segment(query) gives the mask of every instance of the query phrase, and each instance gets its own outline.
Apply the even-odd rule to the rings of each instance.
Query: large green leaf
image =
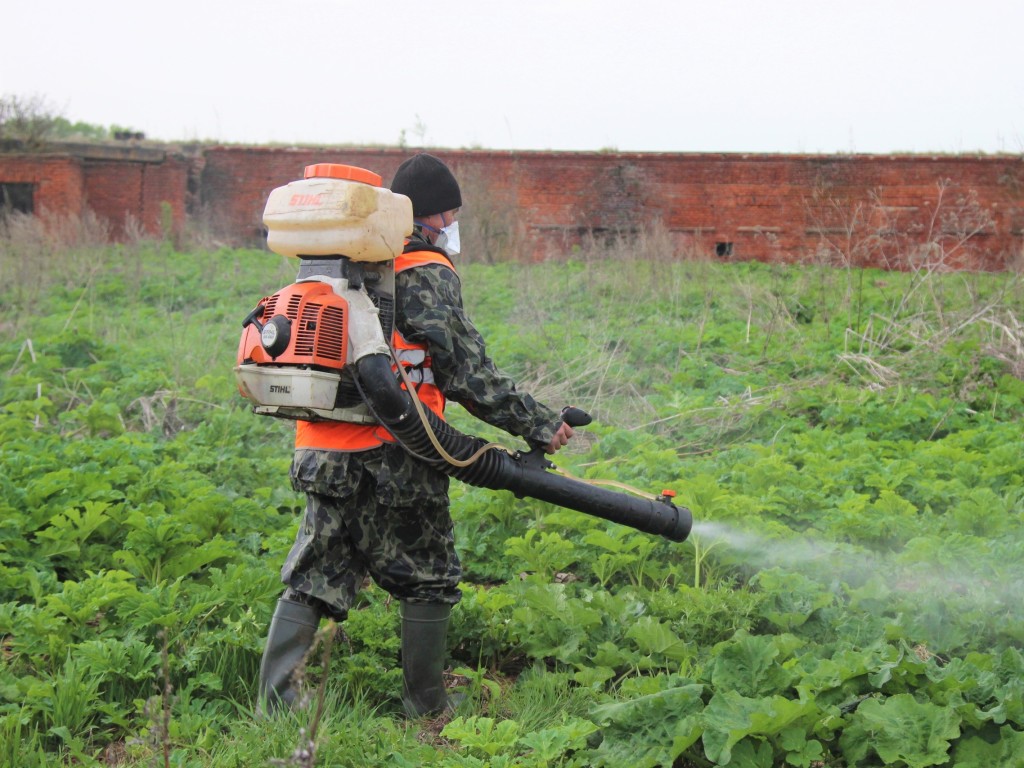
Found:
[[[666,658],[678,662],[692,656],[693,652],[668,624],[650,616],[642,616],[626,631],[626,636],[634,641],[642,653]]]
[[[700,684],[688,684],[627,700],[601,705],[593,709],[590,716],[603,730],[603,740],[595,755],[599,766],[619,766],[628,765],[632,768],[651,768],[655,766],[672,766],[676,758],[699,739],[702,731],[700,718],[703,688]]]
[[[783,693],[789,688],[795,678],[795,673],[779,664],[781,638],[774,636],[753,636],[741,630],[729,641],[718,644],[713,650],[714,660],[711,665],[711,680],[716,690],[737,692],[743,695],[755,697]]]
[[[958,768],[1020,768],[1024,763],[1024,732],[1017,731],[1007,725],[998,730],[997,738],[993,741],[974,734],[958,741],[954,753],[954,765]]]
[[[919,702],[910,694],[899,694],[883,701],[876,699],[865,700],[850,718],[850,723],[839,740],[843,753],[851,764],[861,764],[872,750],[888,765],[904,765],[914,768],[945,764],[949,758],[950,742],[959,736],[961,718],[955,709],[938,706],[929,702]]]
[[[472,717],[464,718],[460,716],[449,722],[442,730],[441,735],[459,743],[465,748],[482,755],[492,757],[503,751],[510,749],[518,740],[520,732],[520,725],[514,720],[497,721],[488,717]]]
[[[709,760],[720,765],[727,765],[732,761],[732,748],[748,736],[762,739],[785,736],[788,744],[794,743],[794,729],[802,726],[808,731],[820,715],[820,710],[814,700],[809,698],[794,700],[778,696],[763,698],[749,698],[733,691],[726,690],[715,694],[701,715],[704,725],[703,741],[705,754]]]
[[[790,631],[803,625],[815,612],[832,604],[835,600],[835,595],[829,586],[817,582],[800,573],[779,568],[759,572],[752,583],[765,593],[765,599],[762,610],[765,618],[783,631]]]

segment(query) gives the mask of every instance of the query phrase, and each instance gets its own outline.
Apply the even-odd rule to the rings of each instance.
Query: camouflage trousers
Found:
[[[398,446],[387,445],[372,450],[353,453],[303,449],[296,452],[291,471],[292,486],[307,495],[306,509],[294,543],[281,572],[282,581],[293,590],[316,599],[336,619],[343,621],[367,575],[395,598],[417,602],[456,603],[462,595],[458,588],[462,570],[455,548],[447,491],[449,478],[414,460]]]

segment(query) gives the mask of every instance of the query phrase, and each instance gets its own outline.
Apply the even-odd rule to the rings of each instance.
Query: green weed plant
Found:
[[[454,682],[468,694],[460,710],[438,723],[407,722],[401,716],[397,609],[379,588],[366,589],[325,663],[310,659],[305,684],[327,683],[323,716],[315,728],[317,764],[497,766],[1016,766],[1024,762],[1024,621],[1019,600],[1024,578],[1024,388],[1014,354],[1024,297],[1016,276],[735,263],[611,255],[594,247],[565,262],[470,264],[461,269],[469,309],[500,365],[551,405],[576,404],[596,417],[556,462],[577,478],[619,481],[653,493],[672,488],[699,521],[688,543],[675,544],[548,504],[453,484],[453,506],[466,576],[449,637]],[[288,486],[291,426],[251,415],[230,380],[241,319],[259,299],[291,281],[295,265],[262,250],[182,252],[169,239],[112,246],[49,240],[36,230],[0,240],[0,765],[285,765],[315,714],[305,709],[262,723],[254,717],[256,680],[263,639],[303,502]],[[513,444],[454,406],[449,416],[455,427]]]

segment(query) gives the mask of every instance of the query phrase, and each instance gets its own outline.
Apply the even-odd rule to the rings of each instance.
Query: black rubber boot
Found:
[[[451,605],[436,603],[416,603],[401,601],[402,628],[401,637],[403,678],[403,702],[407,716],[416,717],[439,713],[451,707],[444,685],[443,676],[445,661],[447,632],[451,611]]]
[[[276,711],[282,706],[289,707],[293,704],[297,693],[292,684],[292,673],[305,657],[313,643],[318,627],[321,614],[318,608],[303,601],[300,596],[288,590],[278,601],[270,626],[260,669],[258,713],[262,715]]]

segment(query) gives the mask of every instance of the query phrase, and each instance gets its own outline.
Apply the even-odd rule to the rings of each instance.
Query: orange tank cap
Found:
[[[332,163],[321,163],[306,166],[304,172],[304,179],[317,178],[329,178],[362,182],[377,187],[382,187],[382,177],[371,171],[359,167]]]
[[[675,491],[670,489],[663,490],[661,495],[668,498],[673,498],[677,495]]]

